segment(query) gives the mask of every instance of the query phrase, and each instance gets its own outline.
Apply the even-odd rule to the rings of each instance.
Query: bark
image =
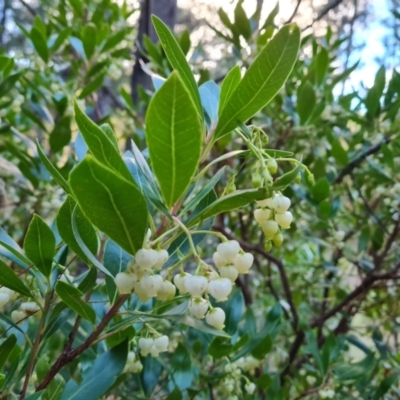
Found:
[[[131,80],[131,91],[134,104],[138,104],[138,87],[141,86],[145,89],[151,89],[151,79],[142,69],[140,63],[141,60],[145,62],[147,61],[142,53],[143,45],[143,39],[144,35],[148,35],[153,42],[159,41],[151,22],[151,15],[155,15],[157,16],[172,29],[174,28],[177,10],[177,0],[141,0],[141,13],[139,21],[138,36],[136,46],[135,60],[136,59]]]

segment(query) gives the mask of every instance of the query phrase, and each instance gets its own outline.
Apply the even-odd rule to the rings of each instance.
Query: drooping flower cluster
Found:
[[[147,356],[149,353],[153,357],[158,357],[159,353],[168,351],[169,340],[168,336],[164,335],[154,339],[152,338],[147,338],[141,337],[138,342],[139,348],[142,356]]]
[[[275,193],[272,197],[256,202],[260,208],[255,210],[254,217],[257,222],[261,227],[266,238],[266,248],[269,252],[273,243],[276,247],[280,247],[283,241],[283,236],[280,230],[283,229],[289,229],[293,220],[293,216],[289,209],[291,203],[290,199],[280,194]]]
[[[125,367],[125,372],[127,372],[138,373],[142,371],[143,367],[143,366],[140,360],[137,356],[135,352],[131,351],[129,351],[127,357],[127,361]]]

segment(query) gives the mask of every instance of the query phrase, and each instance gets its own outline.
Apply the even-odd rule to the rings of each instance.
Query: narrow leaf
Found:
[[[15,346],[17,342],[17,337],[13,334],[12,333],[0,346],[0,370],[2,369],[8,358]]]
[[[286,25],[275,35],[261,51],[246,73],[229,100],[221,112],[220,118],[215,133],[215,137],[218,138],[228,133],[237,127],[237,121],[245,122],[252,117],[272,99],[278,92],[291,72],[297,57],[300,41],[300,31],[298,27],[294,25]]]
[[[152,17],[152,21],[163,48],[169,61],[174,69],[178,71],[186,88],[189,92],[192,99],[196,107],[197,112],[201,117],[202,111],[200,97],[195,79],[184,54],[179,44],[167,26],[157,17],[153,15]]]
[[[150,156],[154,172],[160,185],[163,196],[168,206],[172,206],[186,190],[198,166],[201,148],[202,128],[194,105],[188,92],[175,71],[168,79],[151,100],[146,116],[146,132]]]
[[[223,109],[236,89],[239,84],[241,80],[241,72],[239,66],[236,66],[230,70],[222,82],[220,95],[219,110],[218,114],[220,116]]]
[[[29,290],[26,286],[18,277],[10,267],[0,260],[0,285],[8,288],[27,297],[31,297],[31,294]]]
[[[82,299],[83,293],[72,285],[66,283],[59,280],[56,285],[55,290],[57,294],[65,304],[78,314],[78,315],[94,324],[96,319],[96,315],[93,309]]]
[[[47,225],[39,216],[35,214],[29,226],[24,243],[24,249],[27,256],[32,262],[46,277],[50,276],[52,264],[55,253],[55,238],[53,233]]]

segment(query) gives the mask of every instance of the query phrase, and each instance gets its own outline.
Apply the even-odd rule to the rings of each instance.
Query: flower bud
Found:
[[[251,395],[255,392],[256,388],[256,385],[255,384],[251,382],[252,383],[248,383],[245,385],[245,389],[247,393]]]
[[[214,297],[217,301],[218,302],[227,301],[228,297],[232,290],[232,282],[227,278],[221,278],[213,281],[209,282],[208,287],[207,289],[209,294]]]
[[[164,264],[165,264],[169,257],[168,251],[164,249],[163,249],[157,252],[157,260],[153,267],[154,267],[155,270],[160,270]]]
[[[201,297],[203,293],[207,290],[208,282],[206,277],[202,276],[192,276],[190,275],[185,279],[184,284],[186,289],[188,293],[190,293],[192,297]]]
[[[290,229],[290,226],[293,220],[293,216],[291,212],[287,211],[282,214],[276,214],[275,217],[276,222],[280,225],[282,229]]]
[[[133,291],[135,283],[137,280],[137,276],[134,274],[129,274],[125,272],[119,272],[115,277],[115,284],[117,288],[121,294],[129,294]]]
[[[240,274],[246,274],[252,266],[254,261],[254,256],[250,253],[246,253],[242,254],[238,254],[235,259],[234,261],[234,265],[237,270]]]
[[[191,275],[187,273],[181,273],[174,276],[174,283],[175,285],[178,289],[181,295],[183,295],[187,293],[188,292],[185,286],[185,280]]]
[[[278,169],[278,165],[275,159],[269,159],[267,162],[267,167],[269,171],[272,175],[276,174],[276,173]]]
[[[264,244],[264,247],[265,251],[269,252],[269,250],[270,252],[272,248],[272,244],[270,240],[266,240]]]
[[[219,271],[222,278],[227,278],[233,283],[235,282],[238,277],[239,273],[237,269],[233,266],[224,266],[226,267],[221,267]]]
[[[135,261],[137,265],[141,268],[145,270],[149,270],[157,263],[158,259],[158,252],[152,249],[147,249],[141,248],[135,255]]]
[[[217,307],[212,310],[209,311],[206,316],[206,322],[217,329],[222,330],[224,327],[225,317],[226,319],[225,313],[222,309]]]
[[[234,240],[231,240],[226,242],[220,243],[217,247],[217,251],[221,256],[224,259],[228,262],[233,262],[234,258],[236,257],[240,250],[240,246],[238,242]]]
[[[272,220],[267,220],[269,221],[265,221],[261,226],[264,233],[267,239],[272,239],[278,231],[279,229],[278,223],[276,221]]]
[[[168,336],[164,335],[155,339],[154,340],[154,345],[160,353],[168,350],[169,340]]]
[[[284,239],[282,234],[283,233],[279,232],[274,236],[273,240],[273,244],[277,247],[279,248],[282,244],[283,243],[283,239]]]
[[[208,310],[209,306],[209,304],[207,300],[202,298],[192,298],[189,303],[189,307],[188,307],[190,314],[194,317],[198,319],[203,319]]]
[[[39,313],[37,312],[41,311],[41,310],[39,306],[36,302],[24,302],[20,304],[20,310],[25,312],[27,315]]]
[[[254,188],[259,188],[262,184],[262,180],[261,175],[257,172],[256,172],[252,174],[252,184]]]
[[[163,282],[160,289],[157,293],[157,299],[160,300],[165,301],[169,301],[173,299],[175,295],[176,291],[176,287],[171,282],[167,281],[163,281]]]
[[[141,302],[146,303],[149,299],[150,298],[146,290],[142,287],[141,282],[142,281],[139,281],[134,284],[134,292],[137,296]]]

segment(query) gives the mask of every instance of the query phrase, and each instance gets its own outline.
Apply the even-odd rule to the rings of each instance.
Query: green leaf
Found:
[[[101,50],[102,53],[106,52],[113,48],[119,44],[125,39],[129,32],[129,29],[123,29],[109,36]]]
[[[53,165],[50,161],[46,156],[39,144],[38,140],[36,144],[36,145],[39,157],[42,162],[46,168],[47,170],[56,182],[63,188],[66,193],[70,193],[70,189],[68,183],[57,169]]]
[[[64,146],[68,145],[71,139],[71,118],[68,116],[64,116],[58,120],[53,129],[50,135],[49,140],[50,147],[53,152],[58,152],[64,148]]]
[[[85,141],[85,142],[93,156],[101,163],[105,166],[120,173],[124,178],[133,183],[133,180],[129,172],[118,151],[106,133],[98,126],[88,118],[75,102],[74,108],[75,112],[75,119],[81,133]]]
[[[314,89],[312,85],[308,80],[306,83],[300,86],[297,93],[297,103],[296,108],[300,118],[300,124],[305,125],[310,118],[313,113],[316,103],[316,95]]]
[[[223,109],[236,89],[239,84],[241,80],[241,71],[239,66],[235,66],[235,67],[231,69],[225,77],[222,83],[221,88],[218,115],[220,116]]]
[[[106,392],[113,385],[117,378],[122,372],[125,366],[128,352],[128,343],[126,341],[114,347],[109,351],[102,354],[95,360],[90,369],[84,376],[79,385],[72,379],[68,382],[59,400],[99,400]]]
[[[290,171],[282,175],[276,179],[275,180],[272,187],[277,190],[282,190],[284,189],[290,184],[294,181],[301,169],[302,163],[301,164],[302,158],[298,163],[295,168],[294,168]]]
[[[83,280],[79,283],[78,288],[82,293],[86,293],[87,292],[96,286],[97,274],[97,269],[92,267],[88,270],[83,279]]]
[[[194,103],[199,116],[203,116],[200,97],[195,79],[184,54],[179,44],[167,26],[161,19],[153,15],[152,20],[153,24],[167,57],[173,68],[179,72],[180,76]]]
[[[228,334],[233,335],[238,329],[238,325],[242,315],[244,307],[244,300],[243,295],[241,290],[235,290],[223,307],[226,315],[225,326],[225,330]]]
[[[311,193],[312,197],[315,201],[319,203],[329,197],[330,191],[330,185],[329,181],[325,178],[320,178],[311,189]]]
[[[400,375],[400,371],[396,371],[383,379],[376,390],[375,394],[374,395],[373,400],[378,400],[384,398],[383,396],[389,391],[392,386],[399,382]]]
[[[40,400],[42,397],[45,391],[43,389],[42,391],[36,392],[26,397],[25,396],[25,400]]]
[[[67,27],[61,31],[54,42],[50,48],[50,49],[52,52],[56,52],[62,45],[71,34],[73,30],[72,29],[71,27]]]
[[[0,346],[0,369],[1,371],[11,353],[15,346],[17,342],[17,337],[13,334],[11,334]]]
[[[146,116],[146,136],[154,172],[160,185],[163,196],[168,206],[172,206],[187,189],[198,166],[201,148],[202,128],[194,105],[188,92],[175,71],[155,94],[150,103]]]
[[[74,12],[74,14],[80,17],[83,15],[83,4],[81,0],[68,0]]]
[[[260,360],[264,359],[267,354],[272,350],[273,342],[273,341],[270,334],[268,334],[252,349],[251,353],[253,357]]]
[[[25,296],[30,297],[32,296],[29,290],[25,285],[18,277],[10,267],[6,265],[3,261],[0,260],[0,285],[4,286],[8,288]]]
[[[103,132],[105,133],[112,143],[117,151],[119,152],[119,149],[117,139],[113,130],[109,124],[102,124],[100,127]]]
[[[323,47],[321,47],[319,53],[316,57],[316,73],[317,83],[320,85],[323,81],[326,75],[328,69],[329,63],[329,54],[327,50]]]
[[[61,237],[71,250],[77,254],[80,259],[89,264],[91,264],[91,262],[79,245],[75,237],[72,226],[72,216],[76,203],[72,197],[73,196],[68,196],[58,213],[56,220],[58,231]],[[88,220],[84,216],[79,206],[76,210],[76,221],[80,236],[91,253],[96,255],[98,250],[98,238],[95,230]]]
[[[175,385],[182,391],[188,389],[192,384],[193,379],[192,362],[190,354],[185,346],[180,343],[177,348],[174,352],[170,362],[171,362],[172,372],[172,378]]]
[[[84,99],[91,94],[103,86],[105,75],[105,73],[103,73],[96,77],[96,78],[83,88],[78,97],[80,99]]]
[[[27,268],[31,262],[27,258],[18,244],[6,233],[4,229],[0,227],[0,255],[3,256],[18,265],[22,268]]]
[[[66,305],[78,314],[78,315],[94,324],[96,319],[96,315],[94,310],[82,299],[83,293],[72,285],[66,283],[61,281],[58,281],[55,287],[55,290],[57,294]]]
[[[237,121],[245,122],[252,117],[272,99],[278,92],[291,72],[296,60],[300,42],[300,31],[298,27],[293,25],[286,25],[275,35],[261,51],[248,70],[225,106],[222,110],[218,124],[215,133],[215,137],[218,138],[228,133],[237,127]]]
[[[32,42],[35,49],[39,55],[43,60],[46,64],[49,60],[49,52],[46,39],[44,38],[42,34],[38,29],[34,27],[31,31],[29,36]]]
[[[178,40],[179,40],[179,44],[182,50],[185,55],[186,56],[190,49],[191,43],[189,30],[187,29],[185,29],[180,36]]]
[[[51,272],[52,264],[55,253],[55,238],[53,233],[44,221],[37,215],[35,214],[29,226],[24,242],[24,249],[27,256],[38,269],[47,277],[49,277]]]
[[[267,190],[263,188],[259,189],[238,190],[228,195],[222,197],[216,201],[211,204],[199,213],[195,218],[191,220],[189,225],[192,226],[201,220],[204,220],[221,213],[234,210],[242,207],[256,200],[261,200],[267,198]]]
[[[83,45],[86,56],[88,60],[90,59],[94,52],[96,46],[97,38],[97,30],[96,26],[92,23],[88,23],[84,28],[82,38]]]
[[[243,2],[239,1],[236,6],[234,11],[235,27],[238,31],[245,39],[249,39],[251,37],[252,33],[249,19],[248,19],[246,14],[243,8],[242,3]]]
[[[88,156],[70,172],[69,182],[74,195],[82,211],[89,221],[96,226],[129,253],[134,254],[142,245],[147,229],[147,223],[148,219],[146,202],[142,194],[132,182],[125,179],[90,156]]]
[[[0,83],[0,99],[4,96],[13,88],[15,84],[18,80],[21,75],[21,73],[19,72],[9,76]]]
[[[41,18],[37,15],[36,15],[34,19],[33,26],[34,27],[42,34],[43,38],[47,39],[47,29],[44,23]]]
[[[359,380],[368,376],[372,372],[376,365],[376,361],[373,351],[362,360],[356,363],[344,363],[338,364],[334,367],[334,371],[336,378],[339,382],[348,381]]]
[[[175,386],[173,390],[168,396],[165,400],[182,400],[183,397],[181,392],[177,386]]]

